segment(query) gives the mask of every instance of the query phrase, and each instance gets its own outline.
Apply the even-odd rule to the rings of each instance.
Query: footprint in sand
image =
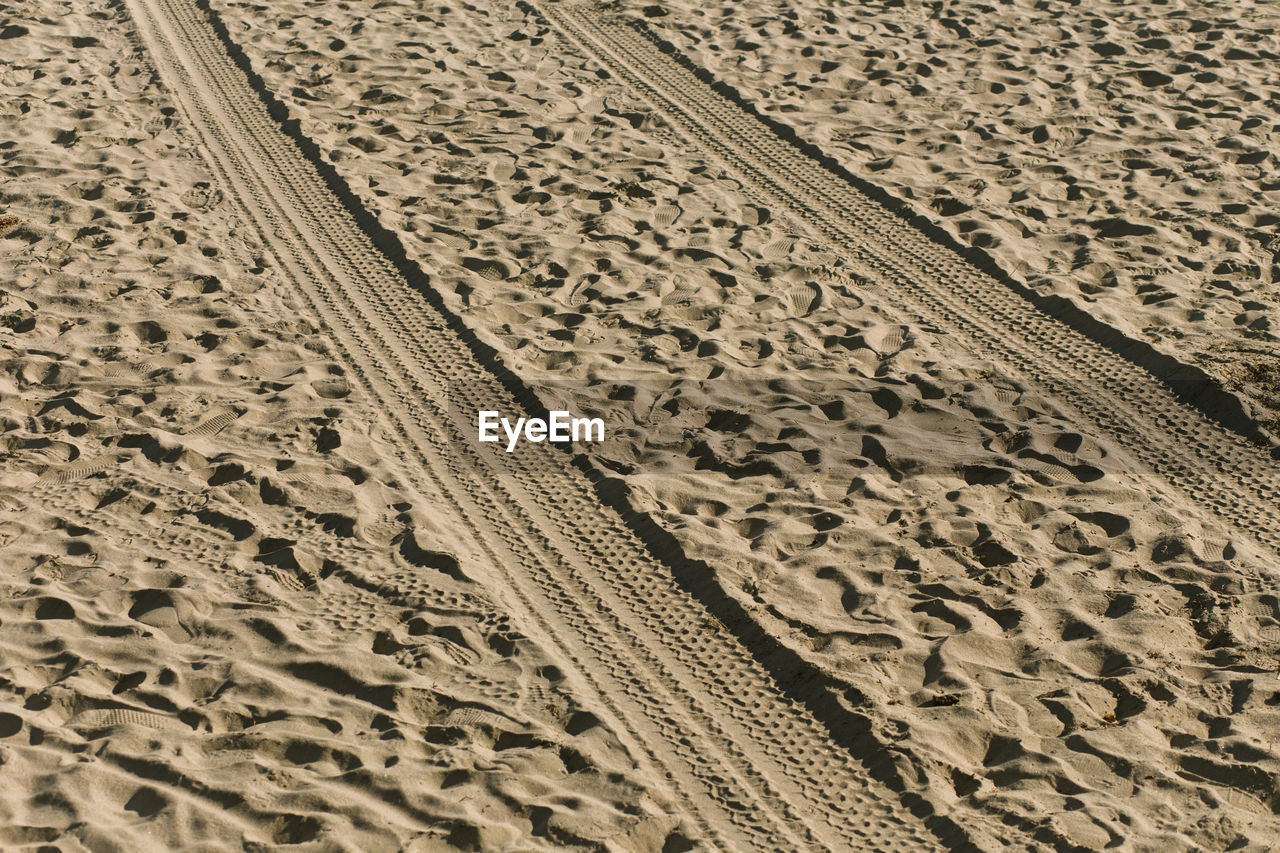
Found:
[[[72,717],[65,725],[69,728],[80,730],[94,730],[126,725],[140,726],[162,731],[188,731],[188,727],[177,718],[153,713],[144,712],[126,708],[106,708],[83,711]]]
[[[677,205],[665,204],[655,208],[653,215],[655,223],[661,227],[668,227],[675,223],[682,211]]]
[[[244,414],[245,410],[239,407],[219,407],[208,417],[195,426],[183,433],[188,436],[209,437],[216,435]]]
[[[671,290],[662,297],[662,304],[667,305],[682,304],[692,302],[697,294],[698,288],[686,275],[676,275],[669,282]]]
[[[493,180],[499,183],[505,183],[513,178],[517,170],[514,162],[507,160],[498,160],[491,165],[490,174]]]
[[[779,260],[790,256],[792,249],[796,242],[796,238],[789,236],[784,236],[773,240],[761,247],[761,256],[768,260]]]
[[[81,459],[68,465],[48,468],[36,481],[36,485],[63,485],[89,478],[119,465],[128,459],[128,455],[117,453]]]
[[[462,258],[461,265],[468,270],[476,273],[490,281],[500,281],[511,277],[511,272],[502,262],[487,258]]]
[[[808,316],[821,304],[821,290],[815,283],[809,282],[791,288],[786,292],[787,299],[795,313],[800,316]]]
[[[182,194],[180,198],[183,204],[197,211],[206,211],[214,207],[222,201],[222,192],[201,181]]]
[[[879,326],[866,330],[863,334],[863,339],[868,347],[880,355],[892,355],[901,350],[905,344],[907,331],[905,326]]]

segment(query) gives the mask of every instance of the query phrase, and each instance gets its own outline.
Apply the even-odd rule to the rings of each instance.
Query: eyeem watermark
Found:
[[[510,453],[521,440],[537,443],[548,441],[552,443],[600,442],[604,441],[604,421],[600,418],[573,418],[568,411],[549,411],[549,420],[520,417],[513,423],[498,411],[479,411],[478,434],[479,442],[499,442],[502,437],[499,433],[500,428],[507,441],[506,452]]]

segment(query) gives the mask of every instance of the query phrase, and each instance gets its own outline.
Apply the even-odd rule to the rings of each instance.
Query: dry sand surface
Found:
[[[0,218],[0,327],[0,847],[36,850],[302,849],[397,850],[980,849],[1265,850],[1280,836],[1280,631],[1275,236],[1279,23],[1266,4],[871,3],[579,4],[135,0],[106,6],[26,0],[0,7]],[[606,420],[609,438],[576,458],[541,446],[504,454],[474,443],[475,407],[563,408]]]
[[[562,842],[678,838],[672,804],[635,775],[628,753],[578,705],[553,662],[510,623],[505,607],[472,576],[465,536],[428,497],[408,492],[383,460],[396,456],[296,295],[285,289],[199,156],[121,13],[27,3],[15,17],[26,31],[6,44],[4,204],[23,224],[4,239],[4,425],[3,564],[0,845],[7,849],[122,850],[231,849],[559,849]]]
[[[889,0],[798,4],[784,0],[730,6],[675,2],[648,19],[655,30],[681,47],[770,115],[937,222],[960,243],[984,249],[1006,270],[1040,291],[1069,297],[1123,332],[1202,365],[1270,411],[1260,415],[1274,420],[1280,407],[1280,320],[1280,186],[1275,173],[1280,145],[1280,92],[1274,72],[1280,57],[1280,11],[1270,2],[1070,2],[1066,0],[906,3]],[[639,17],[648,4],[634,0],[624,5]]]

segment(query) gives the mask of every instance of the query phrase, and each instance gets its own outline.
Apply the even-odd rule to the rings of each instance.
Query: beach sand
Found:
[[[225,64],[251,83],[354,222],[458,329],[484,367],[550,407],[603,418],[609,439],[576,449],[601,501],[653,552],[654,579],[705,610],[706,653],[770,678],[769,702],[817,719],[828,750],[865,769],[887,836],[921,830],[935,848],[1265,850],[1277,836],[1280,606],[1275,590],[1276,286],[1275,101],[1266,70],[1280,48],[1264,5],[1150,4],[1099,12],[1066,4],[841,5],[632,3],[561,20],[554,5],[210,1],[213,34],[236,47]],[[1,24],[0,213],[19,220],[0,240],[1,424],[0,773],[0,844],[65,849],[753,849],[839,846],[868,815],[809,801],[823,773],[793,771],[764,744],[730,744],[754,723],[716,705],[720,685],[631,614],[633,589],[609,586],[611,533],[576,545],[602,577],[598,627],[618,601],[617,647],[587,645],[554,630],[493,541],[555,550],[560,535],[515,473],[499,477],[512,503],[479,528],[392,425],[422,418],[422,400],[382,392],[322,303],[300,288],[286,251],[330,253],[261,226],[231,153],[251,139],[212,142],[188,104],[200,102],[155,52],[178,37],[127,7],[23,0]],[[724,113],[782,163],[806,157],[779,128],[830,157],[816,181],[866,180],[925,219],[868,218],[866,251],[752,171],[681,115],[696,85],[640,87],[672,52],[737,92]],[[1022,339],[985,338],[961,297],[920,295],[867,257],[892,236],[927,290],[963,292],[950,263],[1031,320]],[[630,650],[657,662],[634,690],[672,690],[672,721],[706,706],[708,723],[668,749],[598,674]],[[774,835],[716,817],[772,786],[781,792]],[[1075,351],[1055,350],[1042,322],[1083,330]],[[722,788],[691,771],[705,764],[748,769]],[[461,399],[445,375],[421,396]]]

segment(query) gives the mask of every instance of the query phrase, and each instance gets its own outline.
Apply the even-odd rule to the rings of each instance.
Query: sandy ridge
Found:
[[[706,145],[762,191],[788,205],[800,220],[850,251],[865,274],[906,297],[917,316],[941,325],[960,324],[981,356],[1004,364],[1070,403],[1186,494],[1274,550],[1280,549],[1280,483],[1274,475],[1274,439],[1255,423],[1243,422],[1247,437],[1231,434],[1177,396],[1178,376],[1163,380],[1128,362],[1117,347],[1105,347],[1020,299],[1018,295],[923,237],[773,134],[766,125],[738,109],[695,77],[688,60],[679,63],[659,47],[641,23],[603,15],[593,5],[541,6],[549,18],[640,89],[690,137]]]
[[[350,237],[327,238],[335,241],[335,245],[327,246],[316,246],[316,236],[308,233],[308,227],[314,227],[315,222],[305,222],[300,225],[295,221],[291,226],[299,231],[298,241],[310,245],[309,250],[325,260],[342,262],[341,254],[346,253],[349,258],[352,251],[367,255],[371,254],[372,247],[366,248],[360,245],[363,236],[340,212],[333,215],[338,228],[346,227]],[[226,97],[226,90],[237,85],[233,78],[238,72],[226,70],[231,67],[224,54],[220,59],[209,47],[200,47],[201,54],[198,61],[189,65],[183,62],[189,74],[194,68],[194,77],[199,78],[203,73],[210,82],[216,74],[217,83],[205,82],[204,86],[215,85],[223,89],[222,97]],[[198,34],[193,30],[203,25],[198,16],[190,9],[181,4],[168,4],[165,8],[166,12],[171,13],[180,26],[174,29],[173,40],[180,43],[192,44],[202,40],[207,43],[212,43],[212,33]],[[404,292],[392,298],[388,304],[385,297],[370,290],[366,284],[363,298],[374,304],[381,298],[385,303],[379,308],[375,307],[375,311],[383,315],[381,322],[388,325],[387,316],[399,316],[398,312],[410,308],[410,301]],[[251,168],[259,170],[259,175],[251,180],[264,181],[269,187],[272,182],[281,182],[288,178],[296,178],[296,175],[287,175],[287,171],[281,167],[281,159],[263,160],[259,154],[256,165]],[[322,207],[327,203],[315,186],[316,179],[312,178],[313,186],[307,186],[305,180],[302,186],[298,186],[298,181],[292,180],[283,186],[272,187],[282,189],[287,186],[290,193],[300,198],[304,206],[309,204]],[[247,181],[250,173],[243,165],[234,163],[235,153],[224,146],[224,142],[209,147],[227,162],[232,163],[228,169],[239,182]],[[541,470],[534,472],[509,470],[501,473],[507,478],[517,479],[521,474],[526,482],[517,485],[524,486],[535,481],[547,482],[546,474],[556,469],[550,461],[544,460]],[[458,356],[464,354],[462,347],[455,343],[451,352],[446,346],[444,354],[438,351],[434,353],[429,352],[421,353],[431,359],[438,365],[446,365],[455,371],[459,371]],[[516,502],[508,498],[509,503],[501,509],[511,517],[513,521],[518,522],[521,509],[526,513],[532,515],[538,512],[537,504],[522,494]],[[635,576],[648,578],[651,584],[655,574],[653,565],[644,565],[646,561],[642,555],[633,553],[640,550],[638,545],[629,545],[628,548],[633,552],[629,560],[635,565]],[[245,120],[241,117],[252,102],[252,96],[242,80],[238,85],[241,89],[235,111],[227,111],[232,120]],[[427,420],[431,414],[412,401],[413,393],[396,392],[399,402],[414,415],[415,420]],[[399,429],[410,439],[431,445],[437,450],[444,450],[446,446],[439,436],[433,441],[429,440],[429,436],[422,435],[420,431],[402,424]],[[379,346],[375,345],[375,349],[385,351],[395,360],[400,362],[402,370],[407,369],[403,366],[410,361],[402,355],[398,356],[395,350],[404,346],[404,338],[397,343],[394,339],[395,335],[394,331],[390,333],[393,339]],[[728,717],[720,720],[720,725],[734,725],[728,721],[735,717],[750,724],[752,712],[759,713],[758,704],[753,703],[753,707],[730,709]],[[704,636],[700,641],[723,666],[726,658],[731,661],[736,657],[742,666],[741,653],[725,655],[725,649],[715,649],[716,644]],[[263,137],[268,131],[263,130],[263,118],[258,118],[251,134],[257,137],[255,144],[264,146],[274,154],[283,154],[278,149],[274,149]],[[746,759],[740,756],[720,759],[734,762],[740,768],[746,768],[749,776],[755,772],[750,769],[750,762],[758,759],[757,755]],[[590,508],[591,500],[590,493],[584,484],[577,487],[578,501],[584,508]],[[440,394],[438,387],[433,396],[431,387],[423,387],[421,377],[411,377],[411,381],[418,385],[416,392],[420,394],[424,392],[428,398]],[[272,222],[270,214],[257,211],[271,227],[279,227],[286,224],[283,216],[276,216]],[[195,111],[205,112],[203,116],[198,117],[198,127],[202,124],[207,127],[210,120],[208,106],[197,104]],[[346,275],[354,279],[353,283],[359,285],[361,276],[353,271],[358,267],[349,260],[346,260]],[[357,323],[349,316],[342,321],[347,327],[346,334],[358,333]],[[475,506],[477,495],[485,490],[473,483],[468,490],[472,505]],[[470,389],[472,393],[476,393],[472,384],[463,381],[449,386],[445,393],[451,393],[453,388],[463,388]],[[351,306],[338,305],[336,309],[333,305],[320,308],[332,318],[334,310],[351,310]],[[692,661],[706,656],[707,652],[700,649],[686,650],[686,654],[693,655]],[[364,372],[366,378],[378,369],[363,358],[358,359],[367,363]],[[753,697],[757,703],[762,699],[767,699],[767,694],[761,693],[759,688],[755,688]],[[829,814],[826,820],[828,827],[818,831],[822,834],[839,828],[831,826],[831,818]],[[492,543],[495,531],[482,531],[482,538],[488,539]],[[598,548],[602,540],[610,537],[597,534],[596,540],[592,547]],[[295,207],[285,216],[303,218]],[[461,477],[464,472],[460,466],[451,473],[455,477]],[[188,85],[183,95],[189,97],[196,88]],[[625,595],[637,596],[637,591],[624,589],[620,591]],[[307,281],[306,275],[295,274],[300,284]],[[506,547],[514,551],[516,543],[509,538]],[[830,784],[830,777],[825,773],[820,785]],[[575,550],[581,551],[583,547],[581,542],[571,543]],[[313,266],[309,272],[313,275],[324,266]],[[328,199],[327,204],[330,209],[336,208],[336,202]],[[653,593],[651,589],[639,591],[646,597]],[[369,346],[368,342],[357,342],[356,348]],[[603,526],[619,530],[615,521],[612,525],[607,523]],[[781,825],[785,826],[795,817],[787,817]],[[437,332],[442,324],[434,324],[428,323],[428,327],[434,325]],[[336,299],[332,291],[327,297],[330,301]],[[280,174],[273,176],[268,173],[280,169]],[[158,21],[160,16],[153,13],[147,13]],[[600,510],[597,506],[595,510],[598,522]],[[209,94],[206,90],[199,93],[207,98]],[[383,276],[389,277],[384,263]],[[214,129],[207,132],[218,135],[218,130]],[[387,326],[384,324],[382,334],[387,334]],[[528,565],[530,561],[528,557],[521,561]],[[776,807],[785,808],[785,804],[778,803]],[[155,35],[153,30],[152,39],[159,42]],[[552,540],[545,540],[549,545],[554,541],[554,535]],[[552,557],[552,561],[558,561],[561,557]],[[777,777],[772,780],[774,785],[778,784]],[[467,371],[461,371],[463,375],[458,378],[464,378]],[[218,63],[222,64],[222,68],[213,67]],[[260,174],[263,169],[267,170],[268,174]],[[687,674],[684,678],[685,683],[689,683]],[[582,631],[582,625],[573,626]],[[366,272],[364,278],[373,277]],[[421,332],[424,330],[419,328],[412,331]],[[419,338],[416,343],[426,343]],[[370,331],[366,329],[363,334],[368,335]],[[668,662],[668,666],[675,666],[673,662]],[[175,70],[171,68],[170,73],[175,75]],[[261,204],[260,200],[250,206]],[[792,771],[788,775],[794,776],[796,772]],[[815,742],[812,748],[817,747],[819,743]],[[564,537],[572,540],[572,535]],[[494,556],[504,556],[500,552]],[[912,843],[920,843],[918,838]],[[787,747],[795,745],[788,742]],[[281,144],[285,144],[281,135]],[[612,547],[618,548],[615,542]],[[618,610],[625,612],[624,607]],[[671,613],[664,614],[669,618]],[[543,521],[542,527],[548,523]],[[218,106],[225,106],[225,102]],[[679,676],[676,683],[680,683]],[[775,721],[769,725],[776,725]],[[263,112],[259,106],[258,111]],[[754,677],[759,681],[759,676]],[[330,228],[336,227],[330,224]],[[303,247],[295,246],[295,249]],[[383,382],[389,381],[383,378]],[[534,473],[541,476],[533,476]],[[545,515],[545,509],[541,512]],[[536,558],[532,562],[537,563]],[[822,736],[818,736],[819,742]],[[794,760],[796,756],[790,756]],[[278,137],[280,132],[276,131]],[[367,259],[362,257],[362,261]],[[592,549],[588,547],[588,552]]]

